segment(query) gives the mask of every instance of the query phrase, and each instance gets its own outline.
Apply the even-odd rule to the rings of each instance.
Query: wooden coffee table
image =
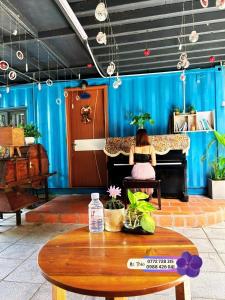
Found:
[[[120,298],[149,294],[164,290],[172,287],[176,287],[176,300],[191,300],[188,277],[179,275],[177,272],[145,272],[141,270],[128,269],[127,264],[128,260],[132,258],[142,258],[146,256],[176,256],[180,257],[183,252],[187,251],[193,254],[198,254],[196,247],[190,240],[178,233],[168,229],[157,227],[156,231],[154,235],[136,235],[119,232],[115,233],[110,232],[96,233],[90,233],[86,227],[62,234],[51,240],[40,250],[38,260],[43,276],[52,283],[52,300],[62,300],[66,299],[66,290],[86,295],[106,297],[107,299]]]

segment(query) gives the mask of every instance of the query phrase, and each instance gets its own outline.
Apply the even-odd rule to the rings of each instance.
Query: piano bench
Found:
[[[122,182],[123,188],[125,189],[125,193],[123,194],[126,194],[126,190],[130,188],[155,188],[157,192],[158,206],[160,211],[161,209],[161,180],[147,179],[143,180],[137,179],[132,178],[134,177],[125,177]],[[125,195],[126,202],[124,203],[127,204],[127,195]]]

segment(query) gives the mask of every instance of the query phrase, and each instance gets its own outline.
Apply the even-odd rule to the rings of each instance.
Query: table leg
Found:
[[[66,290],[63,289],[54,285],[52,285],[52,300],[66,300]]]
[[[190,282],[189,278],[185,277],[183,282],[178,285],[175,287],[176,291],[176,300],[191,300]]]
[[[126,300],[129,298],[125,297],[107,297],[104,299],[109,300]]]

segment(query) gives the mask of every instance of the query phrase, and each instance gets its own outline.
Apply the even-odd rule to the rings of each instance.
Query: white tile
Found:
[[[225,264],[223,264],[223,263],[220,256],[216,253],[200,253],[199,255],[202,259],[203,260],[203,264],[201,268],[201,272],[224,272],[225,274]]]
[[[190,239],[196,246],[199,252],[203,252],[201,253],[208,252],[213,252],[211,253],[215,252],[215,250],[212,245],[208,239],[202,239],[190,238]]]
[[[0,258],[5,258],[20,259],[24,260],[30,256],[34,253],[34,251],[38,249],[38,246],[36,245],[27,245],[13,244],[6,249],[1,252],[0,253]]]
[[[11,245],[13,243],[0,243],[0,253],[2,251]]]
[[[2,279],[4,278],[15,269],[16,269],[17,266],[22,263],[22,261],[17,259],[6,259],[0,258],[0,279]]]
[[[189,238],[205,239],[207,239],[207,237],[205,233],[202,228],[183,228],[183,235]]]
[[[202,228],[214,228],[225,229],[225,222],[222,222],[220,223],[209,226],[205,227]]]
[[[219,254],[219,255],[225,265],[225,254]]]
[[[21,264],[17,269],[13,271],[10,275],[5,278],[5,280],[10,281],[22,282],[39,283],[43,283],[45,280],[43,276],[42,277],[40,269],[38,266],[37,261],[33,260],[27,260]],[[20,275],[23,274],[22,276]]]
[[[40,286],[40,284],[25,283],[9,282],[5,281],[1,281],[0,284],[0,300],[30,300],[30,299]],[[41,299],[44,300],[46,299]]]
[[[204,228],[205,231],[207,236],[209,237],[207,238],[215,239],[219,239],[224,240],[225,243],[225,227],[224,229],[214,228]]]
[[[218,251],[220,253],[225,253],[225,240],[217,239],[210,239],[210,240],[215,248],[217,252]]]
[[[225,273],[215,273],[217,272],[210,273],[206,273],[202,272],[198,277],[191,279],[191,285],[192,297],[198,298],[215,299],[225,299],[225,283],[224,285],[225,279]]]

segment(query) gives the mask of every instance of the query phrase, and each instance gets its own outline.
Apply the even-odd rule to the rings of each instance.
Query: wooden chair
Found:
[[[125,191],[124,192],[125,198],[123,199],[126,199],[125,205],[127,206],[127,199],[126,190],[130,188],[155,188],[157,192],[158,206],[160,211],[161,209],[161,184],[160,186],[161,180],[147,179],[143,180],[137,179],[132,178],[134,177],[125,177],[122,182],[123,187]]]

